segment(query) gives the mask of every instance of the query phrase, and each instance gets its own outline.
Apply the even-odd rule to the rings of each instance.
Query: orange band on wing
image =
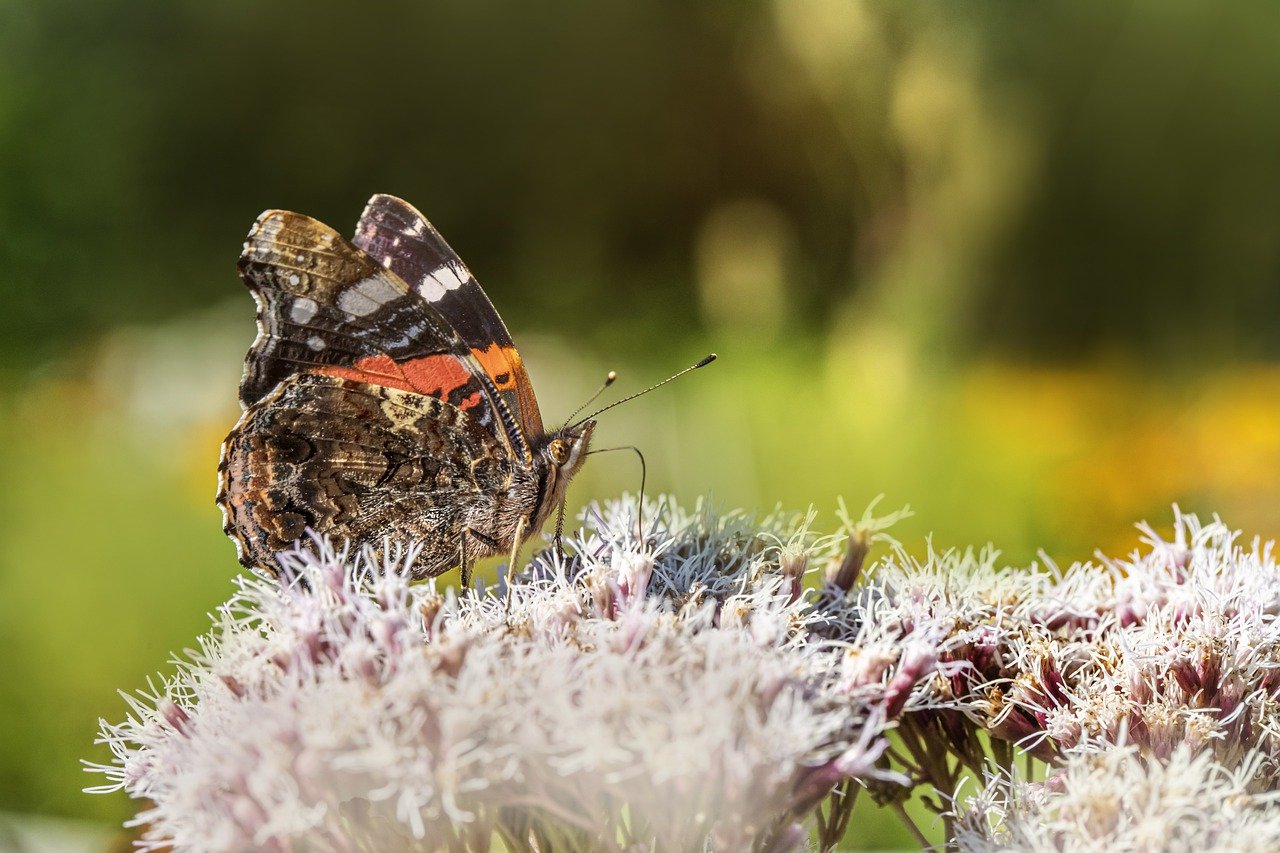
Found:
[[[331,365],[316,368],[314,372],[430,396],[465,410],[482,405],[486,399],[480,384],[457,355],[437,354],[399,362],[384,354],[362,357],[351,366]],[[521,436],[510,439],[517,445],[524,447],[525,436],[540,436],[543,430],[535,398],[521,359],[514,347],[491,344],[484,348],[472,348],[471,353],[500,394],[502,404],[517,417]]]
[[[406,390],[444,399],[455,389],[471,381],[471,375],[457,357],[449,354],[438,354],[398,363],[385,354],[362,357],[352,366],[330,365],[318,368],[314,372]],[[518,353],[514,348],[491,345],[485,349],[472,348],[471,352],[499,391],[515,390],[519,379],[516,374],[522,367]]]
[[[381,354],[361,358],[352,366],[331,365],[318,368],[315,372],[417,393],[443,400],[463,408],[469,408],[480,403],[479,388],[467,392],[463,389],[474,380],[456,356],[445,354],[433,355],[398,363],[388,356]]]

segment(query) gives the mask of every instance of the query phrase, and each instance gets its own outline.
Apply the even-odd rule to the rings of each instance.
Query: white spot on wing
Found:
[[[471,277],[465,268],[455,264],[445,264],[435,269],[419,286],[419,293],[425,299],[431,302],[437,301],[450,291],[456,290],[468,282]]]
[[[294,300],[290,309],[290,319],[294,322],[301,325],[308,323],[315,315],[318,309],[318,304],[314,300],[305,297],[301,297]]]
[[[433,302],[437,301],[444,296],[446,292],[445,288],[441,285],[432,277],[427,277],[420,284],[418,290],[420,295],[429,302]]]
[[[299,285],[301,281],[301,276],[297,273],[291,273],[288,279],[290,285],[295,287]]]
[[[319,351],[325,348],[326,345],[323,339],[317,335],[313,335],[307,339],[307,346],[314,351]]]
[[[385,304],[401,297],[403,293],[385,273],[377,273],[358,282],[338,295],[337,304],[340,309],[353,317],[361,317],[370,314]]]

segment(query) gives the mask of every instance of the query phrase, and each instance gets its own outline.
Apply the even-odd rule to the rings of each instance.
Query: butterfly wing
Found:
[[[371,198],[358,222],[354,243],[412,287],[422,299],[440,313],[470,349],[500,392],[505,405],[514,414],[526,441],[543,435],[543,425],[532,385],[519,354],[501,318],[471,272],[431,224],[413,206],[394,196],[379,194]]]
[[[516,458],[531,459],[529,445],[504,397],[509,391],[499,388],[482,353],[478,355],[448,319],[395,272],[327,226],[307,216],[286,211],[265,211],[250,231],[240,261],[240,272],[258,304],[258,335],[248,355],[239,397],[246,409],[265,398],[281,381],[300,373],[328,375],[408,391],[443,400],[469,413],[477,423],[508,444]]]

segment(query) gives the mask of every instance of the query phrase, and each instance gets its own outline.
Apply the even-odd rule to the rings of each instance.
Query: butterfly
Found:
[[[379,193],[368,202],[351,240],[309,216],[281,210],[264,211],[250,230],[239,263],[240,275],[256,300],[258,334],[247,356],[239,393],[243,414],[222,444],[217,502],[242,564],[277,573],[276,556],[311,532],[378,548],[386,538],[422,543],[411,573],[418,578],[439,575],[459,565],[466,586],[474,559],[514,551],[539,531],[553,509],[563,504],[567,484],[585,461],[595,421],[592,417],[550,432],[544,428],[529,376],[505,325],[470,271],[421,213],[401,199]]]

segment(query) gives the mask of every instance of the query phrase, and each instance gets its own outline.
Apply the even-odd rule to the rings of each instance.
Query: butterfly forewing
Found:
[[[507,409],[515,415],[522,439],[538,438],[544,430],[531,382],[503,321],[471,272],[431,224],[410,204],[394,196],[379,194],[371,198],[358,223],[354,243],[414,288],[420,296],[440,313],[468,346],[498,390]]]
[[[402,278],[441,313],[467,344],[512,346],[512,340],[505,325],[471,272],[438,232],[413,206],[394,196],[379,193],[370,199],[358,222],[353,243]]]

